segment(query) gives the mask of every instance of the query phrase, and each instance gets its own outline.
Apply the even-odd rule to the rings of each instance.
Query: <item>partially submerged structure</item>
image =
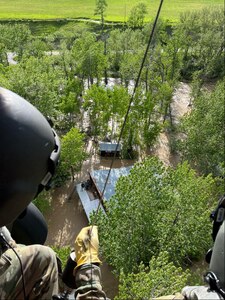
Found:
[[[125,167],[113,169],[112,168],[106,186],[105,185],[109,173],[109,169],[95,170],[89,173],[89,179],[85,182],[79,184],[75,187],[79,196],[85,212],[88,219],[90,222],[90,216],[92,212],[97,210],[98,206],[103,211],[105,211],[104,204],[101,199],[102,199],[102,193],[105,186],[105,189],[103,197],[104,201],[109,201],[111,197],[115,194],[115,188],[117,180],[122,176],[127,176],[130,172],[132,166],[128,166],[130,167]]]
[[[132,166],[128,166],[130,167],[126,167],[111,169],[110,175],[105,189],[104,195],[103,197],[105,201],[108,201],[113,196],[115,192],[115,188],[117,180],[122,176],[127,176],[131,170]],[[95,170],[91,172],[90,173],[90,179],[96,190],[99,196],[101,196],[101,194],[104,188],[108,174],[109,174],[109,170],[105,169],[101,169],[103,170]]]
[[[101,156],[112,156],[116,155],[118,157],[120,156],[121,150],[122,149],[121,144],[119,144],[111,142],[99,142],[99,151]]]

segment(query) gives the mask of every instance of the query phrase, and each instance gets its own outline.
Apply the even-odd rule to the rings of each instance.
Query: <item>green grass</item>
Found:
[[[0,19],[35,19],[37,20],[75,18],[97,18],[94,16],[95,0],[0,0]],[[107,0],[108,4],[106,20],[109,21],[123,22],[127,20],[131,8],[139,2],[145,2],[148,8],[148,15],[147,20],[151,20],[155,17],[160,0]],[[212,6],[217,7],[223,5],[223,0],[164,0],[164,2],[161,13],[161,18],[176,22],[179,18],[180,13],[187,11],[191,11],[201,9],[207,6]]]

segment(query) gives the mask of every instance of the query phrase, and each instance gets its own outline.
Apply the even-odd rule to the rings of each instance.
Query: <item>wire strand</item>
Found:
[[[152,42],[155,30],[164,0],[161,0],[158,9],[153,26],[150,35],[146,49],[141,64],[137,78],[135,82],[135,85],[133,91],[124,119],[123,123],[118,140],[117,142],[115,151],[110,166],[105,182],[103,189],[101,192],[100,199],[96,212],[94,220],[92,223],[92,227],[94,225],[97,219],[97,216],[99,212],[100,207],[103,202],[104,194],[106,189],[113,165],[113,164],[115,160],[118,149],[124,130],[131,108],[136,92],[137,88],[138,88],[141,75],[144,65],[150,46]]]

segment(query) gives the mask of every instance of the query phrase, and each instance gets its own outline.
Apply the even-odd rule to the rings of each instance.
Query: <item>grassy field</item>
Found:
[[[0,19],[35,19],[37,20],[75,18],[97,18],[94,16],[95,0],[0,0]],[[164,0],[161,16],[163,19],[167,19],[173,22],[178,20],[181,12],[190,11],[201,9],[208,6],[213,7],[223,6],[224,0]],[[145,2],[148,8],[148,16],[145,20],[150,20],[154,18],[159,4],[161,0],[107,0],[108,4],[106,20],[109,21],[123,22],[127,20],[131,8],[139,2]]]

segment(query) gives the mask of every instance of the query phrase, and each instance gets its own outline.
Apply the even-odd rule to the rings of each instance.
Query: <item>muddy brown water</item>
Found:
[[[52,198],[51,209],[45,216],[48,224],[49,233],[47,238],[46,245],[63,246],[69,246],[73,249],[75,238],[82,228],[88,225],[88,220],[78,196],[75,190],[75,184],[87,179],[88,179],[88,172],[94,169],[109,169],[112,159],[110,158],[100,158],[95,152],[91,146],[91,140],[87,146],[92,155],[90,157],[83,165],[81,172],[77,176],[74,182],[70,182],[65,186],[55,190]],[[113,299],[118,292],[118,279],[113,275],[111,267],[102,259],[103,263],[101,267],[103,288],[109,298]],[[113,164],[113,168],[119,168],[125,166],[132,165],[136,162],[133,160],[124,160],[116,159]]]
[[[78,196],[74,190],[75,185],[89,178],[88,172],[92,171],[94,169],[100,169],[109,168],[112,160],[111,158],[100,158],[97,152],[95,145],[92,141],[89,141],[86,146],[89,157],[83,164],[81,172],[77,174],[74,182],[70,182],[62,188],[56,189],[54,193],[50,211],[45,216],[48,224],[49,232],[46,244],[49,245],[65,246],[69,245],[72,249],[74,246],[74,241],[78,233],[83,227],[88,225],[88,221]],[[173,117],[175,122],[179,122],[179,118],[189,111],[190,95],[190,87],[185,83],[181,83],[175,92],[173,101],[172,110]],[[169,136],[165,133],[161,133],[157,144],[151,152],[151,154],[158,156],[167,166],[175,163],[180,159],[177,157],[171,157],[169,149]],[[102,283],[108,297],[112,299],[114,298],[118,291],[118,279],[113,275],[111,267],[103,260],[103,264],[101,268],[102,272]],[[113,168],[117,168],[132,165],[136,162],[133,160],[124,160],[116,159],[113,164]]]
[[[56,190],[51,207],[51,211],[46,214],[46,219],[48,224],[49,232],[47,240],[46,245],[69,246],[74,249],[74,242],[77,235],[82,228],[88,225],[88,221],[82,206],[76,193],[73,193],[72,197],[68,201],[68,197],[71,193],[71,186],[67,186]],[[117,278],[113,275],[111,267],[102,259],[103,263],[101,267],[103,287],[106,293],[109,298],[113,299],[117,293],[118,287],[118,282]]]

